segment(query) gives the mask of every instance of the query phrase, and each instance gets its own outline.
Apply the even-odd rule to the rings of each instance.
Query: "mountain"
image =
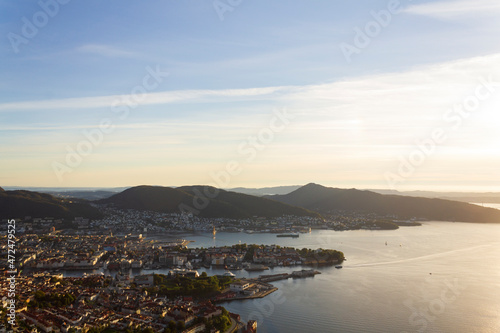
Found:
[[[0,190],[0,218],[24,218],[25,216],[40,217],[67,218],[81,217],[92,218],[97,218],[101,217],[101,213],[87,202],[83,201],[68,200],[55,197],[51,195],[42,193],[20,190],[12,191],[8,191]]]
[[[371,191],[381,194],[392,194],[397,195],[418,197],[435,198],[466,202],[473,203],[500,203],[500,192],[444,192],[422,191],[411,191],[401,192],[394,190],[387,190],[371,189]]]
[[[319,214],[302,208],[293,206],[265,198],[245,194],[222,190],[219,190],[218,194],[215,199],[215,201],[222,202],[225,207],[230,206],[237,210],[238,214],[242,214],[248,217],[254,216],[269,217],[275,217],[285,215],[308,216],[314,216],[319,217]],[[207,188],[203,186],[186,186],[178,188],[178,189],[194,195],[197,193],[202,193]],[[218,189],[209,186],[211,192]],[[218,211],[214,211],[213,215],[219,215]]]
[[[301,207],[324,214],[341,210],[364,213],[375,213],[381,215],[395,215],[401,218],[419,217],[431,220],[473,222],[489,222],[500,223],[500,210],[492,209],[457,201],[394,195],[383,195],[375,192],[349,189],[330,188],[315,184],[308,184],[289,194],[283,195],[265,196],[270,199]]]
[[[146,210],[164,212],[175,212],[179,205],[183,203],[187,204],[192,203],[193,197],[188,194],[170,187],[150,186],[136,186],[107,198],[97,201],[97,203],[112,204],[119,208],[125,209]]]
[[[292,206],[265,198],[227,191],[207,186],[187,186],[175,188],[155,186],[137,186],[129,189],[105,199],[96,202],[103,204],[112,204],[119,208],[126,209],[147,210],[168,213],[180,213],[183,206],[183,211],[196,211],[200,217],[206,217],[247,218],[255,216],[264,217],[276,217],[284,215],[309,216],[319,217],[319,214],[302,208]]]

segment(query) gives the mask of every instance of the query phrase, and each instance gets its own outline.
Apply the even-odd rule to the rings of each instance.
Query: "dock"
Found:
[[[295,271],[291,273],[285,273],[269,275],[260,275],[258,279],[256,279],[260,282],[270,282],[289,279],[290,278],[300,278],[313,277],[318,274],[321,274],[321,272],[313,270],[303,270],[299,271]]]
[[[264,290],[259,292],[252,295],[244,296],[238,296],[230,298],[225,298],[214,300],[211,301],[213,302],[220,302],[218,303],[240,300],[249,300],[254,299],[263,298],[272,293],[278,290],[278,288],[277,287],[273,287],[270,289]]]
[[[214,302],[226,302],[238,300],[246,300],[253,299],[262,298],[278,290],[279,289],[268,282],[290,279],[288,278],[300,278],[313,277],[318,274],[321,274],[321,272],[313,270],[302,270],[300,271],[295,271],[291,273],[286,273],[267,275],[261,275],[257,278],[253,278],[245,279],[245,281],[253,284],[259,291],[252,294],[246,295],[237,295],[233,297],[224,297],[211,300]]]

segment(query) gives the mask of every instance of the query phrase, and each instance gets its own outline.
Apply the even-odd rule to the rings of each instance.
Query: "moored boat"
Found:
[[[261,264],[251,264],[253,265],[249,265],[245,270],[250,271],[260,271],[267,270],[270,268],[266,266]]]
[[[285,233],[281,234],[278,234],[277,237],[287,237],[298,238],[299,236],[299,234],[297,233]]]
[[[224,273],[224,276],[235,277],[235,274],[231,273],[233,272],[227,271]]]

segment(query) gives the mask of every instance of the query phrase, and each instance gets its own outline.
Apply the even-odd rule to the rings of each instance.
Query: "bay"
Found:
[[[349,333],[378,332],[382,333],[399,332],[462,332],[495,333],[500,332],[500,224],[437,222],[432,221],[417,227],[402,227],[397,230],[364,230],[346,231],[314,230],[297,238],[278,238],[275,234],[217,233],[215,240],[210,233],[175,235],[195,242],[189,244],[189,248],[231,245],[241,243],[289,246],[299,248],[325,248],[343,251],[347,259],[341,270],[331,267],[317,267],[321,274],[311,278],[272,282],[279,290],[263,299],[222,303],[229,311],[240,314],[243,320],[258,320],[258,333],[323,332],[345,332]],[[261,274],[272,274],[297,270],[302,267],[287,268],[279,267],[263,272],[232,271],[238,277],[256,277]],[[129,271],[133,275],[152,272],[167,274],[169,269]],[[199,272],[205,271],[210,275],[224,273],[224,269],[203,269]],[[67,271],[66,276],[79,276],[81,272]],[[172,239],[166,236],[152,236],[153,239]]]
[[[187,237],[195,241],[190,247],[202,247],[230,245],[240,242],[250,244],[276,244],[301,248],[330,248],[343,251],[347,259],[342,269],[328,268],[318,268],[323,273],[312,278],[274,282],[279,291],[261,300],[223,303],[228,310],[240,314],[244,320],[258,320],[258,332],[500,332],[500,265],[498,257],[500,253],[500,225],[444,222],[426,222],[420,227],[405,227],[391,231],[373,231],[363,230],[339,232],[323,230],[314,231],[310,234],[301,234],[299,238],[277,238],[274,234],[219,233],[214,241],[210,233]],[[255,276],[262,273],[235,271],[239,277]],[[264,272],[268,274],[295,270],[292,268],[278,268]],[[216,269],[208,272],[217,273]]]

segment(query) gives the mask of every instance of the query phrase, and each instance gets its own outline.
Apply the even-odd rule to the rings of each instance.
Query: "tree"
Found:
[[[229,316],[229,312],[223,307],[222,308],[222,315]]]
[[[229,317],[225,315],[221,315],[219,316],[213,320],[214,327],[221,331],[226,331],[231,325],[231,321]]]
[[[40,300],[45,298],[45,293],[43,291],[37,290],[35,293],[35,299]]]
[[[164,278],[163,276],[158,274],[155,274],[153,275],[154,285],[159,285],[164,283]]]

